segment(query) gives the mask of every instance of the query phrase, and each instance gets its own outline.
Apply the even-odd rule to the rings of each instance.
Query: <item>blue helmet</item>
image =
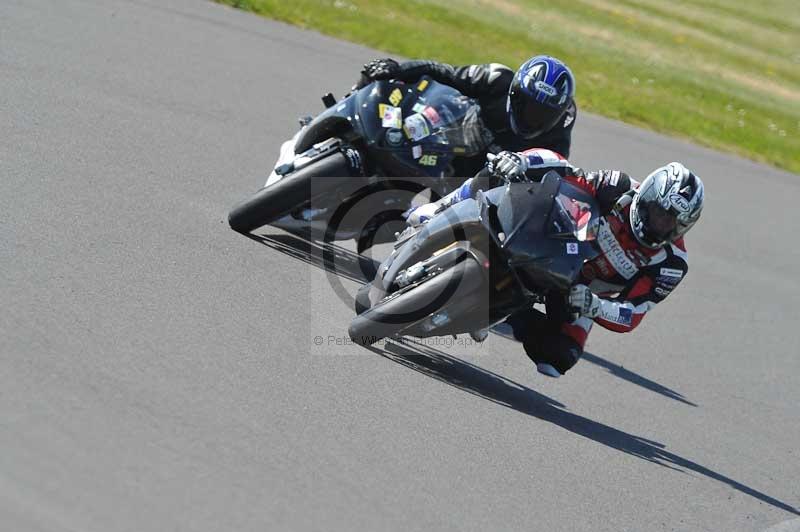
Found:
[[[515,74],[508,93],[507,106],[511,128],[516,134],[528,138],[533,138],[553,128],[572,104],[575,91],[575,79],[569,68],[557,58],[541,55],[532,58],[523,64]]]

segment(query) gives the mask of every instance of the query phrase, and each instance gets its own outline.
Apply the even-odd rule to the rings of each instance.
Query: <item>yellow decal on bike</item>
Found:
[[[419,163],[420,165],[427,166],[436,166],[438,158],[438,156],[436,155],[425,155],[420,158]]]
[[[388,106],[387,104],[383,103],[378,105],[378,115],[380,119],[382,119]]]
[[[403,96],[401,92],[398,88],[395,88],[392,92],[389,97],[389,102],[395,107],[399,105],[403,98]]]
[[[423,92],[427,87],[429,83],[428,80],[423,80],[418,84],[417,89],[419,92]]]

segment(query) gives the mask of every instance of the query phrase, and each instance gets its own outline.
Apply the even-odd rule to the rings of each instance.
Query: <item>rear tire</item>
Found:
[[[228,217],[229,225],[233,230],[244,233],[248,232],[279,219],[287,214],[320,197],[352,179],[347,159],[342,152],[336,152],[303,168],[294,173],[284,177],[271,185],[263,188],[250,198],[241,202],[231,210]]]

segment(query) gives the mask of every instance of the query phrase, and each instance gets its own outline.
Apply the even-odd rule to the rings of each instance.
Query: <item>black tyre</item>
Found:
[[[228,217],[229,225],[233,230],[244,233],[270,223],[341,186],[352,180],[348,163],[344,154],[340,152],[334,153],[301,169],[262,189],[248,199],[241,202],[231,210]]]
[[[472,287],[482,285],[484,275],[479,264],[473,259],[469,258],[448,269],[415,285],[406,288],[385,298],[370,308],[364,308],[368,304],[360,290],[356,300],[356,309],[363,311],[353,319],[348,330],[349,336],[355,343],[366,346],[371,345],[384,338],[393,336],[416,324],[432,313],[440,310],[455,298],[460,296],[455,292],[462,287]]]

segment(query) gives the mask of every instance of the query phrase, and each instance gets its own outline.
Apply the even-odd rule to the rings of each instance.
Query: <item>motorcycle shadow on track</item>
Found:
[[[694,472],[725,484],[738,491],[770,505],[799,516],[799,511],[790,505],[688,459],[667,451],[664,444],[625,432],[568,411],[566,405],[504,377],[426,345],[406,339],[401,343],[386,341],[381,349],[375,345],[367,348],[375,354],[466,392],[548,423],[624,453],[679,472]],[[305,235],[294,233],[275,234],[247,234],[248,237],[266,246],[328,272],[356,282],[366,282],[374,276],[378,262],[331,243],[319,242]],[[616,376],[655,392],[692,406],[697,406],[676,392],[596,355],[585,353],[583,359],[606,369]]]
[[[625,432],[568,411],[564,405],[544,395],[502,376],[423,344],[405,339],[402,343],[387,341],[380,347],[374,345],[366,348],[380,356],[444,383],[497,404],[560,427],[568,431],[624,453],[682,473],[693,472],[725,484],[738,491],[762,502],[796,515],[800,515],[797,508],[681,456],[667,451],[664,444]]]
[[[370,281],[376,272],[379,262],[344,248],[336,244],[313,239],[310,234],[288,233],[260,234],[247,233],[245,236],[270,248],[308,264],[349,280],[360,283]],[[699,405],[690,401],[678,392],[592,353],[584,352],[582,360],[606,369],[612,375],[666,397],[694,407]],[[492,331],[502,337],[511,338],[510,331],[504,331],[499,327]]]
[[[263,234],[244,233],[249,238],[279,252],[335,275],[360,284],[370,281],[374,278],[379,262],[367,257],[356,253],[333,243],[316,240],[306,233]]]

